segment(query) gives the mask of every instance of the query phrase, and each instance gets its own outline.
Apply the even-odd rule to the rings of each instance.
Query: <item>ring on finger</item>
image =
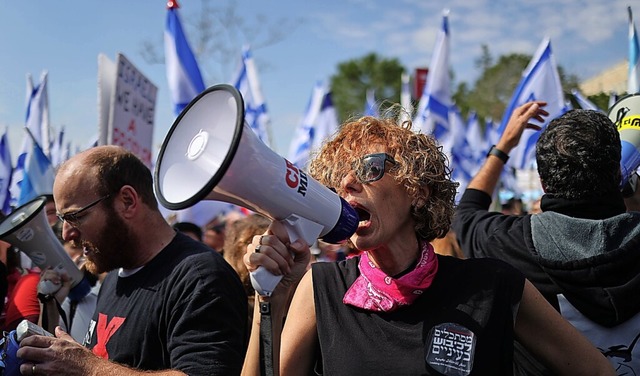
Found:
[[[36,373],[36,364],[33,364],[32,367],[32,375],[35,375]]]
[[[261,249],[261,245],[260,244],[256,246],[254,250],[254,253],[260,253]]]

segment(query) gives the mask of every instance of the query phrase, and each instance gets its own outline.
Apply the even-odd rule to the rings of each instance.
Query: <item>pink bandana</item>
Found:
[[[427,242],[421,242],[422,252],[415,269],[397,279],[386,275],[369,260],[367,251],[362,253],[358,266],[361,274],[350,287],[343,298],[343,303],[371,311],[391,312],[402,306],[412,304],[431,284],[436,274],[438,267],[438,261],[432,246]]]

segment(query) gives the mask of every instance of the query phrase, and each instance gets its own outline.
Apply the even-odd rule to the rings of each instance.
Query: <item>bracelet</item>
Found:
[[[486,156],[488,157],[492,155],[498,158],[505,164],[506,164],[510,156],[506,153],[497,148],[496,145],[492,145],[492,146]]]

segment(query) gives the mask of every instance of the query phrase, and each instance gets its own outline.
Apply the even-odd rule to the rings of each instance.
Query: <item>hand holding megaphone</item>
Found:
[[[283,221],[273,221],[264,234],[254,236],[251,243],[247,247],[247,252],[243,260],[250,273],[252,284],[257,291],[268,291],[270,294],[260,294],[267,297],[272,293],[284,278],[285,289],[292,284],[296,285],[308,268],[311,257],[310,248],[306,241],[301,238],[294,240],[290,237],[291,228]]]
[[[71,288],[71,281],[65,270],[50,268],[42,272],[37,288],[38,294],[53,296],[60,304],[69,295]]]
[[[324,186],[262,143],[245,122],[242,95],[230,85],[214,85],[198,95],[182,112],[173,124],[161,147],[154,173],[154,188],[159,201],[165,207],[172,210],[184,209],[204,199],[228,202],[262,214],[276,221],[281,221],[288,231],[290,240],[302,239],[310,246],[318,237],[329,243],[335,243],[348,239],[357,229],[358,217],[354,209],[334,192]],[[251,274],[253,287],[262,295],[270,295],[281,278],[260,269]]]

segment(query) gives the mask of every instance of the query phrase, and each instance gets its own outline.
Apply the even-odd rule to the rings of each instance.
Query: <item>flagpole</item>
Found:
[[[25,130],[32,141],[38,148],[42,149],[40,145],[29,128],[28,127],[24,127]]]

